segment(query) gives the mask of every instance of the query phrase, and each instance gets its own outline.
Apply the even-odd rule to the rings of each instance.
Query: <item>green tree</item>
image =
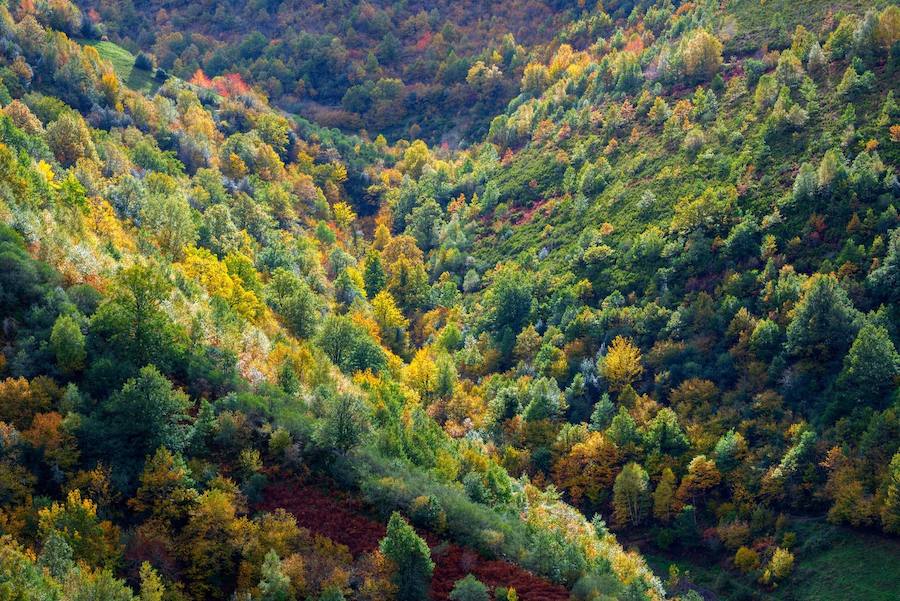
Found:
[[[320,445],[344,454],[357,445],[368,426],[365,406],[357,396],[347,393],[337,392],[324,394],[322,402],[322,419],[318,426],[317,439]]]
[[[374,299],[376,295],[384,289],[387,282],[387,275],[383,266],[380,253],[374,250],[370,250],[365,259],[364,274],[364,279],[367,296],[370,299]]]
[[[58,317],[52,329],[50,337],[50,347],[56,358],[57,364],[64,373],[69,374],[79,371],[84,367],[86,356],[86,339],[80,328],[78,323],[71,315],[63,314]]]
[[[149,365],[141,369],[138,376],[127,381],[122,388],[100,404],[84,421],[81,432],[87,440],[85,447],[96,457],[114,466],[114,473],[124,480],[120,484],[130,481],[138,474],[146,457],[161,447],[177,452],[184,448],[189,430],[187,411],[190,403],[185,393],[172,387],[172,383],[153,366]]]
[[[844,360],[844,366],[839,379],[844,388],[854,401],[861,402],[867,401],[876,404],[887,393],[895,389],[897,376],[900,372],[900,357],[893,344],[888,333],[883,327],[872,324],[866,324],[860,330]]]
[[[893,304],[900,303],[900,228],[895,228],[890,235],[887,253],[880,265],[869,273],[866,282],[869,289],[880,299]]]
[[[321,318],[322,306],[317,296],[306,282],[293,273],[282,268],[276,269],[266,290],[266,297],[269,304],[280,315],[291,332],[297,337],[306,339],[313,336]]]
[[[823,365],[842,357],[852,343],[859,326],[860,314],[853,306],[846,293],[832,275],[814,275],[808,288],[795,309],[794,316],[787,329],[787,350],[792,356],[817,362]]]
[[[48,570],[51,576],[58,580],[62,580],[75,565],[73,558],[74,555],[73,550],[64,537],[57,532],[52,532],[45,540],[38,559],[38,565]]]
[[[532,308],[532,282],[527,273],[515,264],[507,264],[496,270],[491,284],[485,293],[484,300],[486,327],[495,337],[500,351],[505,357],[509,356],[515,344],[516,336],[528,322]]]
[[[174,344],[170,320],[161,307],[168,296],[172,286],[156,267],[138,264],[125,269],[117,274],[109,299],[93,315],[89,332],[96,339],[91,341],[91,346],[105,350],[121,366],[120,371],[127,371],[128,366],[142,367],[150,362],[159,365],[167,362],[172,352]]]
[[[386,358],[383,350],[371,336],[364,327],[354,322],[348,316],[329,316],[324,322],[317,338],[318,344],[322,349],[341,370],[345,372],[363,371],[370,368],[376,373],[386,366]]]
[[[171,260],[180,260],[183,256],[183,249],[194,244],[197,239],[197,228],[194,222],[192,210],[183,194],[179,193],[159,193],[148,196],[140,213],[140,221],[141,233],[151,236],[153,241],[166,257]]]
[[[402,601],[419,601],[429,598],[428,590],[434,566],[428,545],[399,513],[394,512],[389,521],[385,538],[381,540],[379,547],[384,556],[394,564],[395,570],[393,580],[397,588],[397,600]]]
[[[627,464],[617,476],[614,483],[613,492],[614,517],[617,523],[624,525],[628,524],[636,526],[641,523],[645,515],[648,501],[649,477],[644,468],[635,462]]]
[[[470,574],[456,582],[449,596],[450,601],[490,601],[490,596],[487,587],[474,576]]]
[[[649,425],[645,438],[648,448],[654,449],[663,454],[678,455],[689,447],[689,442],[686,435],[680,425],[677,416],[674,411],[666,406],[658,411]]]
[[[291,585],[290,580],[287,575],[283,572],[281,561],[276,551],[273,549],[266,553],[261,569],[261,575],[259,584],[260,594],[259,601],[290,601],[294,598],[291,591]]]

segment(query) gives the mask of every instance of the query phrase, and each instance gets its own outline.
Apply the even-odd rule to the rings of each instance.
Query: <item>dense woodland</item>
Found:
[[[0,600],[151,601],[525,600],[803,599],[804,563],[826,551],[811,522],[892,541],[900,534],[900,189],[900,9],[895,2],[516,2],[212,3],[9,0],[0,15]],[[693,558],[716,567],[716,591],[703,590],[677,568],[654,574],[642,554]],[[882,574],[884,600],[900,585],[898,558],[885,557]]]

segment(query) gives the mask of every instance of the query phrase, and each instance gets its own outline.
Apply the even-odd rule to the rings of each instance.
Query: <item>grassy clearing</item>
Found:
[[[798,570],[791,582],[775,595],[775,599],[794,600],[818,599],[823,601],[857,599],[865,599],[869,601],[895,601],[900,590],[900,540],[894,538],[832,526],[822,521],[812,521],[797,525],[798,539],[806,542],[797,550]]]
[[[796,558],[795,571],[791,578],[774,591],[766,591],[757,586],[752,579],[724,569],[715,563],[681,557],[676,559],[653,550],[644,550],[644,556],[655,573],[665,580],[670,564],[677,564],[681,573],[690,572],[690,581],[699,588],[711,591],[720,599],[730,601],[757,600],[764,601],[845,601],[849,600],[894,601],[900,588],[900,540],[880,535],[834,526],[822,520],[817,519],[795,523],[793,527],[802,543],[794,551]]]
[[[153,94],[159,86],[159,82],[154,79],[151,72],[134,68],[135,57],[131,52],[112,42],[107,41],[81,40],[81,44],[94,46],[102,58],[110,61],[120,80],[128,87],[136,91]]]

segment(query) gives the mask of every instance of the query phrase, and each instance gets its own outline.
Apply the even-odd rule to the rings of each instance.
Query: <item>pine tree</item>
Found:
[[[434,568],[430,550],[427,544],[398,512],[394,512],[389,521],[385,538],[381,540],[379,547],[384,556],[395,564],[394,583],[397,587],[397,600],[402,601],[421,601],[429,598],[428,592],[430,579]]]
[[[870,323],[861,328],[844,360],[844,367],[839,380],[852,399],[858,402],[868,402],[877,406],[880,399],[895,387],[895,379],[900,372],[900,355],[896,350],[887,331],[882,327]]]
[[[276,552],[273,548],[265,556],[264,561],[261,567],[261,575],[259,585],[261,595],[259,601],[291,601],[293,598],[290,587],[290,580],[283,570],[281,560]]]

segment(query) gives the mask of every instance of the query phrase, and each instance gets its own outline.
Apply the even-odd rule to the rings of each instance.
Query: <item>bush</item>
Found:
[[[782,580],[788,576],[792,570],[794,561],[794,555],[785,549],[777,547],[773,555],[760,580],[765,584],[773,584],[778,581]]]
[[[758,568],[759,566],[759,556],[757,552],[742,545],[737,551],[734,558],[734,562],[737,568],[739,569],[744,573],[748,573]]]
[[[470,574],[464,578],[456,582],[452,591],[448,597],[453,601],[490,601],[490,598],[487,587],[471,574]]]
[[[441,533],[446,529],[447,521],[446,515],[439,502],[435,497],[422,495],[415,498],[410,505],[410,517],[415,525],[428,529],[436,533]]]
[[[141,51],[137,56],[134,63],[134,68],[144,71],[152,71],[154,67],[154,62],[153,57]]]

